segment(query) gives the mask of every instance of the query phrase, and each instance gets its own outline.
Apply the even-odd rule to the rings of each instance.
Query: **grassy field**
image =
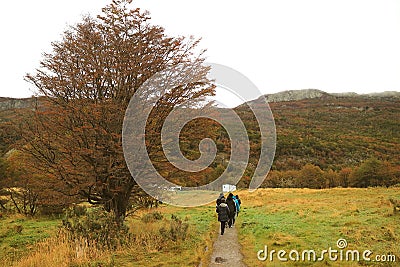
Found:
[[[37,219],[27,218],[17,215],[5,216],[0,219],[0,266],[12,266],[27,267],[35,266],[39,267],[68,266],[197,266],[202,262],[206,266],[210,256],[212,245],[217,235],[217,224],[214,205],[192,208],[184,208],[162,205],[161,207],[137,212],[134,216],[129,217],[126,222],[130,229],[130,234],[134,236],[129,246],[113,251],[100,251],[93,249],[86,251],[84,247],[79,252],[77,246],[68,241],[65,235],[59,233],[59,228],[62,219],[42,218]],[[155,214],[161,214],[162,218],[155,220],[144,220],[145,216]],[[165,235],[170,236],[165,239]]]
[[[400,198],[400,188],[338,189],[322,190],[296,189],[260,189],[252,193],[244,190],[238,192],[243,202],[242,210],[236,223],[245,263],[249,266],[395,266],[400,259],[399,239],[400,235],[400,214],[393,215],[393,210],[388,198]],[[163,205],[156,209],[140,211],[128,219],[127,223],[134,238],[129,247],[112,251],[92,251],[89,256],[77,257],[78,252],[76,247],[67,242],[63,236],[57,235],[61,220],[45,218],[31,219],[20,216],[5,216],[0,219],[0,266],[66,266],[198,266],[200,262],[206,267],[209,260],[213,242],[218,235],[218,230],[215,211],[213,203],[207,206],[192,208],[181,208]],[[342,251],[355,250],[362,252],[367,249],[372,251],[371,260],[377,255],[394,255],[397,263],[389,262],[384,263],[360,261],[331,261],[326,254],[324,260],[315,262],[306,260],[283,262],[279,261],[275,252],[272,262],[269,257],[264,261],[257,260],[257,252],[267,246],[269,250],[285,250],[288,254],[292,250],[299,251],[300,255],[303,250],[315,250],[318,258],[322,250],[330,248],[337,249],[337,239],[346,239],[348,246]],[[167,239],[163,238],[164,233],[170,233],[173,227],[175,237]],[[150,220],[154,214],[162,214],[160,218]],[[187,231],[182,230],[184,225],[188,225]]]
[[[27,218],[21,215],[15,215],[8,217],[4,216],[4,218],[0,219],[0,266],[3,266],[7,262],[12,262],[17,259],[18,259],[27,254],[34,245],[36,243],[55,234],[59,225],[62,224],[60,220],[45,218]]]
[[[197,266],[202,262],[203,266],[207,266],[212,251],[212,245],[217,235],[216,230],[219,228],[215,227],[217,223],[214,206],[207,206],[192,208],[184,208],[168,206],[164,206],[153,210],[160,212],[164,218],[169,218],[173,215],[181,219],[189,225],[189,236],[186,240],[179,242],[167,244],[154,240],[153,244],[146,244],[147,248],[138,249],[138,247],[123,252],[115,256],[115,266]],[[156,222],[144,224],[137,219],[132,219],[129,221],[131,230],[137,233],[158,233],[158,229],[163,226],[163,222],[159,223]]]
[[[400,231],[400,214],[393,216],[393,209],[388,201],[389,197],[400,198],[400,188],[338,189],[325,190],[293,189],[264,189],[251,193],[243,191],[240,195],[243,200],[243,210],[238,219],[239,238],[245,259],[245,263],[249,266],[277,266],[285,264],[277,259],[276,252],[272,261],[269,256],[265,261],[260,261],[257,257],[257,252],[264,249],[266,244],[269,251],[273,249],[277,251],[282,250],[286,251],[287,265],[303,266],[307,265],[320,266],[348,266],[367,265],[374,266],[380,263],[372,261],[376,255],[395,255],[397,263],[388,262],[379,264],[385,266],[396,266],[400,260],[400,249],[399,245]],[[331,261],[326,253],[323,260],[318,262],[308,261],[302,261],[301,254],[302,250],[315,250],[319,259],[323,250],[331,248],[338,250],[337,243],[338,239],[346,239],[348,246],[342,250],[345,256],[347,250],[359,250],[361,254],[365,250],[370,250],[374,253],[369,257],[372,262],[360,261]],[[292,249],[300,252],[300,261],[290,261],[288,255]],[[292,254],[292,258],[296,258],[296,254]]]

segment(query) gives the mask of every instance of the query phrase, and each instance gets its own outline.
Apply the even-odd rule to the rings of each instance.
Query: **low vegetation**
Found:
[[[75,225],[75,230],[80,229],[81,235],[77,234],[71,239],[71,228],[63,227],[62,218],[39,217],[31,218],[20,215],[6,215],[0,220],[1,248],[1,266],[79,266],[197,266],[201,263],[206,266],[210,259],[213,242],[217,236],[218,229],[214,205],[192,208],[181,208],[164,205],[155,208],[138,211],[134,216],[129,216],[125,224],[128,232],[119,236],[108,235],[110,240],[118,240],[124,242],[110,243],[91,237],[99,237],[104,228],[98,227],[105,215],[97,215],[95,224],[83,226],[88,222],[87,212],[92,213],[97,209],[78,209],[75,213],[79,220],[64,219],[64,225],[69,221],[80,222],[80,226]],[[349,188],[322,189],[259,189],[252,193],[243,190],[237,192],[242,200],[242,208],[236,224],[245,264],[249,266],[264,266],[269,263],[269,258],[264,261],[257,260],[257,252],[267,247],[271,250],[300,251],[313,249],[318,253],[330,247],[336,249],[338,239],[345,239],[348,245],[345,249],[363,251],[368,249],[373,252],[371,259],[376,255],[394,256],[397,263],[400,258],[398,243],[400,236],[399,213],[394,211],[390,200],[399,200],[399,187],[386,188],[378,187],[361,189]],[[276,255],[272,263],[275,267],[280,265],[347,266],[377,266],[376,261],[372,264],[362,260],[358,262],[330,261],[327,256],[320,262],[304,261],[283,263],[278,261]],[[92,230],[90,238],[86,237],[85,227]],[[380,266],[393,266],[393,262],[385,262]],[[103,243],[100,247],[97,242]]]
[[[239,216],[237,226],[245,263],[249,266],[264,266],[268,263],[276,266],[285,265],[275,257],[271,264],[269,257],[265,262],[257,260],[257,252],[267,245],[270,250],[284,250],[288,252],[295,250],[302,252],[304,250],[314,250],[318,253],[327,248],[338,249],[336,242],[344,237],[348,245],[346,249],[363,251],[369,248],[373,253],[370,259],[374,259],[375,255],[394,255],[398,263],[400,259],[400,250],[398,244],[400,234],[399,215],[393,213],[393,207],[388,199],[392,198],[399,199],[399,188],[377,188],[355,189],[337,188],[320,190],[304,189],[260,189],[253,193],[243,191],[240,195],[243,203],[243,210]],[[323,261],[317,263],[304,261],[295,262],[291,261],[287,262],[286,266],[293,266],[293,264],[300,266],[308,265],[319,266],[358,266],[363,265],[374,266],[378,263],[359,262],[329,261],[327,255]],[[385,262],[380,266],[394,266],[392,262]]]
[[[293,187],[326,188],[338,186],[345,187],[349,186],[360,187],[377,186],[375,179],[359,182],[359,178],[364,175],[356,170],[367,161],[375,161],[378,165],[385,166],[386,175],[379,175],[382,179],[379,185],[387,185],[384,183],[399,183],[400,145],[400,119],[398,115],[400,111],[399,98],[371,98],[362,96],[348,97],[341,97],[328,95],[322,98],[308,99],[270,103],[276,126],[277,143],[275,156],[269,178],[266,182],[265,187]],[[247,187],[257,162],[261,144],[259,143],[260,134],[257,122],[249,109],[244,104],[234,109],[244,122],[247,129],[251,147],[250,163],[243,178],[239,185]],[[300,182],[293,178],[293,173],[299,174],[306,165],[316,167],[326,175],[321,181],[312,180]],[[351,181],[346,180],[351,172],[355,179]],[[336,176],[339,178],[335,180],[331,176]],[[284,177],[277,180],[277,176]],[[373,175],[377,176],[375,170]],[[394,175],[396,181],[392,180]]]
[[[4,213],[0,219],[0,266],[7,266],[7,263],[11,263],[28,254],[35,244],[55,235],[59,226],[61,225],[61,220],[54,218],[34,218],[28,217],[18,214],[9,215]]]
[[[114,266],[194,266],[209,261],[212,244],[215,236],[216,222],[213,207],[209,206],[194,208],[178,208],[167,206],[140,211],[134,216],[128,218],[125,224],[125,233],[117,235],[116,228],[112,228],[112,218],[109,214],[93,209],[78,206],[68,211],[66,217],[62,220],[58,218],[46,218],[36,219],[23,217],[19,215],[11,215],[1,219],[0,232],[2,236],[1,243],[1,266]]]

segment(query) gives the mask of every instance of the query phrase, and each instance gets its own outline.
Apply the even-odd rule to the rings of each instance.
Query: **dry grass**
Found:
[[[239,237],[246,263],[250,266],[264,266],[270,263],[274,266],[285,265],[292,265],[303,266],[312,263],[296,262],[283,263],[279,262],[260,262],[257,258],[257,251],[261,249],[266,245],[272,249],[284,249],[288,251],[292,249],[325,249],[329,247],[336,247],[336,241],[340,238],[345,238],[349,245],[349,249],[357,249],[361,251],[368,249],[372,250],[375,254],[393,254],[400,261],[400,250],[398,246],[400,235],[399,214],[394,215],[392,206],[388,198],[400,199],[400,188],[369,188],[365,189],[345,188],[335,188],[322,190],[300,189],[260,189],[254,192],[242,191],[238,192],[243,203],[243,210],[238,219]],[[331,262],[326,260],[322,262],[312,264],[312,266],[356,266],[365,265],[374,266],[378,263]],[[378,266],[396,266],[391,263],[386,263]]]
[[[249,266],[280,266],[279,262],[259,262],[255,253],[266,245],[271,248],[288,250],[323,249],[336,246],[336,241],[340,238],[346,238],[350,249],[370,249],[375,253],[393,253],[399,261],[400,251],[398,244],[400,237],[399,213],[394,215],[389,198],[399,199],[399,188],[341,189],[321,190],[299,189],[260,189],[254,192],[238,191],[243,204],[236,226],[239,232],[239,237],[245,262]],[[197,266],[201,261],[205,267],[209,259],[213,242],[217,233],[217,223],[213,204],[208,206],[193,208],[179,208],[164,205],[156,209],[141,211],[127,221],[132,237],[127,246],[113,251],[99,251],[94,248],[88,248],[83,241],[78,245],[69,241],[62,233],[31,246],[31,253],[15,261],[7,261],[2,265],[9,266]],[[187,237],[175,240],[166,237],[163,233],[167,233],[171,226],[171,214],[178,216],[182,222],[189,224]],[[360,266],[359,263],[334,263],[326,260],[318,263],[308,264],[314,266]],[[144,222],[141,218],[156,211],[160,212],[164,218]],[[297,266],[308,265],[303,262],[297,262]],[[362,261],[361,265],[375,266]],[[282,265],[293,266],[293,261]],[[379,266],[396,266],[388,264]]]
[[[89,246],[82,240],[74,242],[69,239],[66,233],[61,230],[55,235],[42,241],[37,242],[31,245],[22,256],[0,260],[0,266],[34,267],[73,266],[170,266],[197,266],[201,262],[205,263],[209,261],[212,245],[215,237],[216,221],[213,216],[215,211],[213,207],[186,208],[163,206],[156,209],[139,211],[134,217],[128,219],[127,223],[130,229],[130,236],[129,241],[124,247],[120,247],[113,251],[96,249],[96,246]],[[157,211],[163,215],[162,219],[148,221],[141,219],[148,214]],[[186,233],[181,227],[181,223],[189,225]]]
[[[210,260],[212,249],[211,250],[216,234],[216,225],[217,221],[214,217],[214,207],[183,208],[168,206],[163,206],[153,210],[140,213],[141,217],[145,217],[146,213],[159,212],[165,217],[162,220],[153,222],[145,223],[136,219],[130,220],[130,229],[136,239],[132,241],[133,245],[121,252],[116,258],[116,266],[198,266],[201,261],[203,265]],[[180,240],[174,241],[170,239],[166,241],[164,234],[160,235],[160,228],[169,229],[172,214],[179,217],[183,223],[189,223],[188,234],[185,240]]]
[[[68,239],[66,234],[61,231],[57,236],[46,239],[46,240],[35,245],[33,252],[16,263],[12,266],[19,267],[51,267],[58,266],[62,267],[75,266],[85,266],[94,261],[101,261],[105,263],[109,262],[108,257],[111,252],[107,251],[100,251],[93,247],[88,247],[86,242],[82,240],[72,242]]]

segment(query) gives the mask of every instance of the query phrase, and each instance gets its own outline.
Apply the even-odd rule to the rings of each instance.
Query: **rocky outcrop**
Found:
[[[293,101],[307,99],[319,98],[323,98],[330,97],[330,95],[320,90],[314,89],[306,89],[304,90],[290,90],[281,92],[274,94],[269,94],[265,95],[266,100],[269,102],[280,102]]]
[[[304,89],[302,90],[290,90],[277,93],[273,94],[267,94],[263,96],[264,99],[268,102],[282,102],[295,101],[307,99],[313,99],[317,98],[326,99],[332,98],[351,97],[377,98],[389,98],[400,99],[400,92],[392,91],[387,91],[379,93],[359,94],[353,92],[345,93],[327,93],[323,91],[316,89]],[[257,99],[249,102],[256,103],[260,101],[263,101],[262,97],[261,97]]]
[[[33,108],[37,102],[39,100],[35,97],[18,99],[16,98],[8,98],[0,97],[0,111],[12,109],[29,108]]]
[[[320,90],[314,89],[306,89],[302,90],[293,90],[283,91],[278,93],[272,94],[267,94],[255,100],[248,102],[250,103],[257,104],[257,103],[265,100],[270,103],[273,102],[284,102],[301,100],[305,99],[322,98],[330,98],[335,97],[327,93]]]

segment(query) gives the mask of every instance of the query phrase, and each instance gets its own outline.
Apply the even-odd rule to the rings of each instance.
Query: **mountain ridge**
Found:
[[[331,98],[333,99],[347,97],[377,98],[393,98],[400,99],[400,92],[394,91],[387,91],[376,93],[359,94],[354,92],[336,93],[328,93],[324,91],[317,89],[301,89],[297,90],[289,90],[283,91],[276,93],[270,94],[266,94],[254,100],[247,102],[252,104],[252,102],[256,103],[265,99],[268,102],[284,102],[304,100],[309,99],[320,98],[327,99]]]
[[[33,108],[37,103],[37,101],[41,98],[39,97],[17,98],[5,97],[0,97],[0,111],[2,111],[14,109],[29,108]]]
[[[375,93],[359,94],[354,92],[334,93],[328,93],[324,91],[317,89],[300,89],[298,90],[287,90],[276,93],[263,95],[258,98],[254,100],[248,101],[247,103],[255,103],[266,100],[268,102],[274,103],[277,102],[283,102],[296,101],[319,98],[324,99],[332,99],[352,97],[359,97],[371,99],[388,98],[400,99],[400,92],[396,91],[387,91]],[[4,110],[24,108],[33,108],[34,106],[41,97],[37,97],[20,98],[4,97],[0,97],[0,111]],[[243,103],[237,107],[239,107],[245,104]]]

